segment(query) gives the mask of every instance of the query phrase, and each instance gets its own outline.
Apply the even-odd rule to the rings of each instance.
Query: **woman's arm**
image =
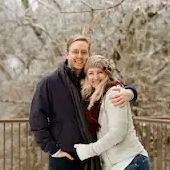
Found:
[[[104,113],[100,113],[102,114],[106,114],[106,119],[108,120],[107,124],[101,124],[101,129],[103,125],[104,126],[108,126],[108,131],[102,138],[98,139],[98,141],[94,143],[86,144],[79,144],[75,145],[76,150],[79,157],[82,160],[98,155],[99,155],[122,141],[123,141],[126,136],[128,128],[128,105],[127,105],[123,107],[122,108],[113,106],[112,101],[111,103],[110,97],[118,93],[111,88],[106,94],[106,95],[103,102],[104,102],[104,105],[102,109]]]

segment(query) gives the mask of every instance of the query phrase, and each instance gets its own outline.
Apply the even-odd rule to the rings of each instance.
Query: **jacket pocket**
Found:
[[[52,136],[56,143],[57,142],[58,143],[62,129],[62,124],[58,122],[53,122],[53,123],[50,128],[50,132]]]

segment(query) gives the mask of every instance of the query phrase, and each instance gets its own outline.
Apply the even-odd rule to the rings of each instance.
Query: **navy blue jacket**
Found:
[[[82,137],[75,118],[74,109],[71,97],[68,89],[63,83],[57,71],[47,77],[43,78],[38,84],[32,102],[30,114],[30,123],[31,129],[34,133],[37,144],[46,152],[48,152],[52,154],[56,152],[60,147],[63,151],[70,152],[74,152],[74,147],[73,147],[75,143],[82,143]]]

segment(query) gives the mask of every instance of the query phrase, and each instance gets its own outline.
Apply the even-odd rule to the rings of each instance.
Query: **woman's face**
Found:
[[[102,80],[104,80],[106,76],[106,72],[102,69],[101,68],[93,67],[94,68],[90,68],[87,70],[87,74],[86,75],[88,80],[90,84],[93,88],[96,88]]]

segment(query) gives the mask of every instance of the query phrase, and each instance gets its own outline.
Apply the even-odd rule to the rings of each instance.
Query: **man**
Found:
[[[75,153],[74,144],[79,143],[89,143],[95,141],[88,131],[88,130],[84,113],[85,109],[81,99],[80,90],[80,80],[84,78],[84,74],[83,69],[87,59],[90,53],[90,43],[87,38],[82,36],[72,38],[68,41],[67,46],[66,61],[60,65],[56,71],[50,75],[42,79],[38,84],[32,102],[30,114],[30,125],[35,137],[37,143],[44,151],[49,153],[49,169],[52,170],[96,170],[100,169],[99,159],[96,157],[90,159],[82,163],[78,158]],[[123,105],[137,95],[135,89],[130,87],[126,87],[127,89],[118,88],[120,95],[114,96],[112,100],[115,105]]]

